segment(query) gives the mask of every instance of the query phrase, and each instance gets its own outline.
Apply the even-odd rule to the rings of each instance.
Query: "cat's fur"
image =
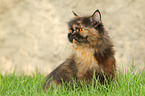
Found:
[[[46,77],[47,79],[43,87],[45,90],[49,85],[52,80],[52,84],[59,85],[57,84],[62,84],[62,81],[71,83],[72,81],[72,79],[77,81],[78,82],[82,81],[91,82],[93,77],[93,72],[95,71],[96,78],[99,78],[100,83],[104,83],[105,79],[105,77],[109,80],[113,80],[116,68],[115,60],[114,55],[113,45],[108,34],[105,30],[101,20],[101,15],[99,10],[97,10],[92,14],[94,15],[84,17],[80,17],[75,13],[73,12],[75,16],[73,20],[72,20],[68,23],[70,32],[68,33],[68,37],[69,41],[73,44],[74,53],[63,63],[59,66]]]

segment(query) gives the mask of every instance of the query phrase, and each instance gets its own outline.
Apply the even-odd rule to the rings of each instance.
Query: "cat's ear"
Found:
[[[92,17],[93,21],[97,21],[100,22],[101,20],[101,14],[99,10],[97,10],[93,13]]]
[[[73,11],[72,11],[75,17],[78,17],[78,15]]]

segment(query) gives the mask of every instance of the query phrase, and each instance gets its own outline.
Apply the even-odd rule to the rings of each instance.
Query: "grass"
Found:
[[[117,78],[118,76],[118,80],[116,84],[116,82],[112,82],[108,85],[100,85],[98,82],[96,87],[94,87],[90,84],[89,86],[78,87],[76,89],[75,84],[74,84],[73,88],[69,88],[64,86],[60,87],[55,87],[53,90],[52,88],[48,89],[47,93],[44,93],[41,87],[45,77],[44,76],[44,75],[39,74],[35,74],[32,76],[31,77],[23,75],[19,76],[16,76],[15,73],[8,75],[2,76],[0,73],[0,96],[145,96],[145,70],[136,74],[132,71],[133,72],[129,72],[123,73],[125,72],[119,72]]]

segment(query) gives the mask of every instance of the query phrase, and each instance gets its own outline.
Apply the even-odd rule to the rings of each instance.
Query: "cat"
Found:
[[[109,37],[107,32],[104,28],[103,24],[101,20],[101,14],[99,10],[97,10],[90,16],[82,16],[84,17],[79,16],[74,12],[73,11],[74,17],[70,22],[68,22],[69,31],[68,34],[68,39],[70,43],[72,43],[74,51],[74,53],[59,66],[53,71],[49,74],[48,74],[46,78],[46,82],[44,84],[43,89],[46,91],[52,81],[52,85],[61,85],[62,83],[63,82],[68,83],[72,83],[74,79],[75,80],[78,82],[85,81],[89,83],[92,81],[93,76],[93,72],[95,72],[95,77],[98,78],[99,78],[100,83],[104,83],[106,78],[108,80],[113,80],[116,70],[116,64],[114,54],[113,44]]]

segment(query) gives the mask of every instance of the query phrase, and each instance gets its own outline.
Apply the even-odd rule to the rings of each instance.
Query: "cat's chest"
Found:
[[[79,69],[80,70],[96,69],[99,68],[98,62],[97,61],[94,55],[95,50],[93,49],[78,47],[76,48],[75,49],[75,60],[77,64],[77,66]]]
[[[76,48],[75,51],[76,52],[75,55],[75,60],[78,71],[77,74],[78,80],[85,80],[83,79],[87,80],[91,80],[93,72],[96,71],[98,74],[101,70],[101,68],[98,63],[94,55],[95,50],[94,49],[84,48],[83,48],[79,47],[81,48]]]

